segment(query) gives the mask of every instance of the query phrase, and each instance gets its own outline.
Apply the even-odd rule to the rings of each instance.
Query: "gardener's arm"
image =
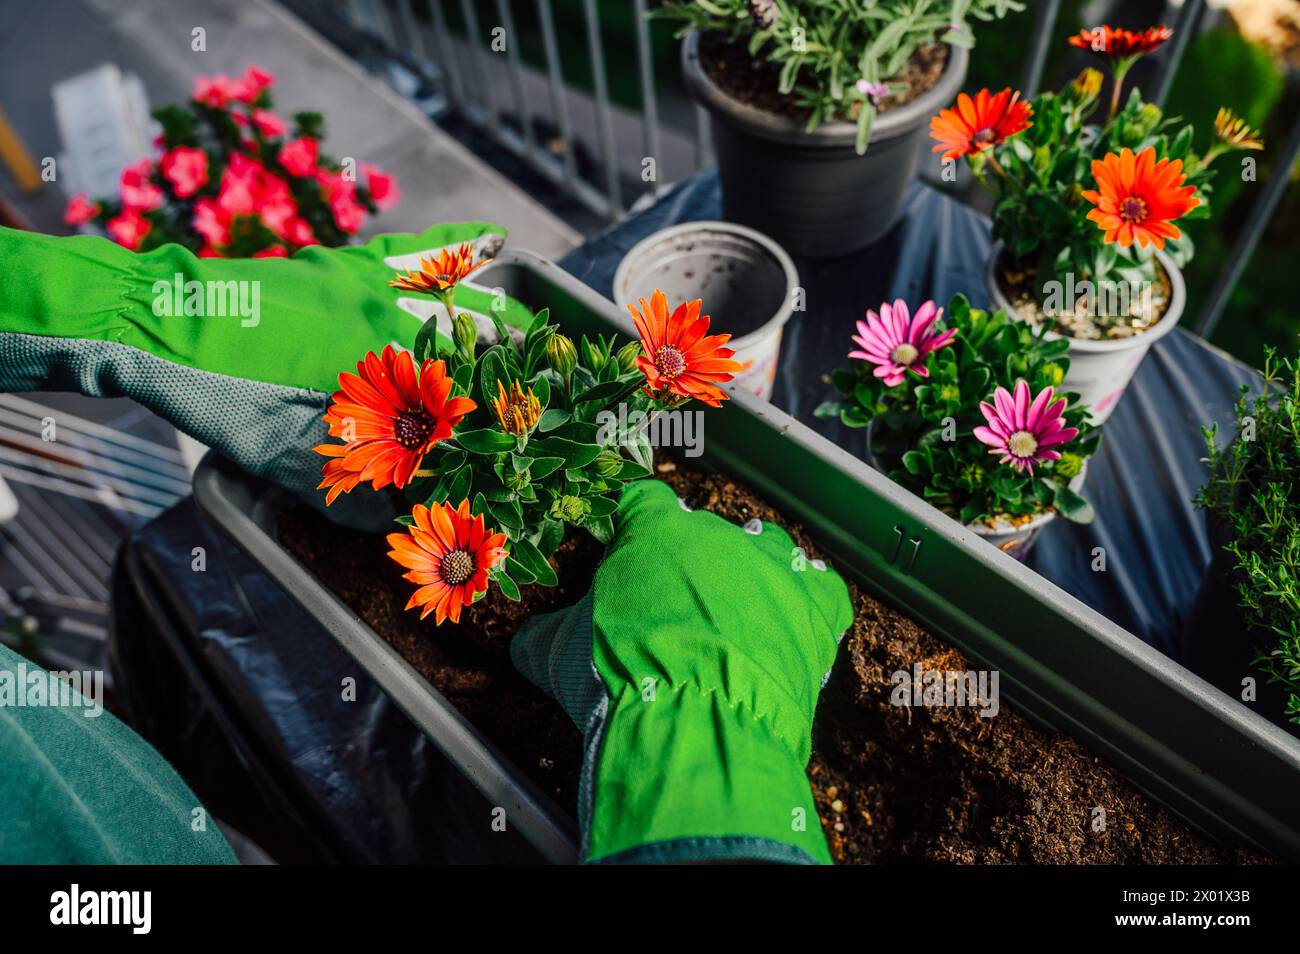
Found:
[[[246,469],[317,501],[322,459],[311,449],[326,439],[323,410],[340,372],[354,368],[360,357],[395,340],[410,340],[420,320],[395,306],[387,284],[399,262],[413,268],[420,255],[469,241],[480,254],[493,254],[505,239],[501,229],[481,223],[435,226],[422,233],[380,236],[363,246],[338,249],[310,246],[289,259],[238,260],[199,258],[177,244],[139,255],[95,236],[57,237],[0,228],[0,392],[58,388],[98,396],[128,395],[168,419],[179,429],[222,452]],[[457,307],[486,313],[493,298],[486,289],[457,288]],[[504,320],[526,323],[531,316],[509,301]]]
[[[835,657],[838,640],[853,620],[846,584],[833,572],[801,560],[789,535],[776,526],[755,521],[744,530],[712,514],[686,512],[668,485],[650,480],[630,486],[621,499],[616,536],[588,594],[572,608],[530,622],[511,646],[516,664],[529,679],[557,697],[586,736],[579,809],[584,860],[595,862],[757,861],[807,863],[830,861],[805,772],[810,753],[811,725],[821,684]]]

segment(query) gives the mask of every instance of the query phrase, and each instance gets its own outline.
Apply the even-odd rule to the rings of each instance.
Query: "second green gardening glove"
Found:
[[[318,504],[323,459],[311,449],[325,440],[324,408],[341,372],[353,370],[367,351],[379,351],[392,341],[406,346],[435,307],[431,299],[403,299],[385,283],[400,269],[418,269],[420,255],[468,241],[480,258],[494,254],[504,241],[503,230],[480,222],[435,226],[422,233],[379,236],[363,246],[341,248],[309,247],[289,259],[240,260],[200,258],[176,244],[139,255],[96,236],[58,237],[0,228],[0,392],[44,389],[77,391],[94,396],[128,395],[198,440],[221,451],[249,472],[266,477]],[[490,266],[456,289],[456,308],[484,316],[495,303],[507,324],[525,328],[532,318],[525,308],[491,291]]]
[[[828,863],[830,858],[804,769],[810,757],[812,723],[820,688],[853,617],[846,583],[832,571],[801,559],[790,536],[781,528],[754,520],[743,529],[707,512],[688,512],[667,484],[649,480],[631,485],[622,495],[614,540],[596,574],[591,591],[573,607],[530,620],[512,642],[512,658],[522,673],[561,703],[586,737],[579,806],[583,861],[621,863],[736,861]]]

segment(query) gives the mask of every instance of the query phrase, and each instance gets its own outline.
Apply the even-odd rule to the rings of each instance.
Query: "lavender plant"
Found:
[[[779,91],[809,111],[808,129],[833,120],[849,120],[857,123],[857,152],[866,151],[878,105],[887,96],[905,88],[892,80],[902,72],[918,46],[938,41],[971,49],[976,42],[968,20],[992,20],[1025,8],[1019,0],[695,0],[666,2],[659,15],[682,23],[682,35],[691,30],[716,31],[733,42],[746,43],[750,56],[779,66]]]

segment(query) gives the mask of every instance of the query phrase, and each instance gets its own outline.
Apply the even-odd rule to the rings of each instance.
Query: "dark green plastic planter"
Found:
[[[1151,795],[1212,836],[1249,843],[1290,862],[1300,861],[1300,742],[1009,557],[986,545],[970,531],[768,403],[733,388],[731,401],[721,410],[705,410],[704,461],[744,481],[816,536],[840,572],[966,652],[975,667],[1000,670],[1001,691],[1021,712],[1077,738]],[[209,456],[194,478],[198,504],[323,624],[492,804],[506,806],[510,822],[548,861],[571,861],[577,856],[572,817],[543,795],[435,690],[274,540],[274,510],[284,495]],[[633,330],[624,312],[551,263],[525,252],[509,251],[475,276],[479,284],[496,287],[535,308],[546,306],[569,334]]]

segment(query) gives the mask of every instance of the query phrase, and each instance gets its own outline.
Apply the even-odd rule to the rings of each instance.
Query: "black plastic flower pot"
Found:
[[[934,86],[910,102],[877,116],[865,155],[856,154],[856,125],[846,121],[828,122],[809,132],[803,120],[768,112],[735,100],[711,79],[701,59],[701,36],[693,31],[682,43],[682,63],[686,84],[693,97],[708,112],[721,183],[724,217],[770,236],[794,255],[809,257],[836,257],[864,248],[879,238],[896,222],[905,192],[916,173],[926,145],[929,119],[952,102],[965,79],[968,51],[951,45],[946,69]]]
[[[812,534],[842,574],[964,652],[974,667],[999,671],[1002,696],[1031,719],[1068,733],[1194,825],[1228,842],[1250,844],[1281,858],[1300,862],[1300,741],[1095,612],[799,422],[732,383],[730,400],[721,410],[706,410],[702,461],[744,482]],[[561,862],[577,858],[573,818],[543,794],[424,679],[276,541],[276,509],[289,503],[285,494],[210,455],[195,475],[195,497],[208,516],[303,604],[447,756],[448,770],[461,773],[492,804],[506,807],[511,826],[549,860]],[[475,277],[536,309],[545,305],[568,334],[634,333],[627,314],[551,263],[522,251],[506,251]],[[493,838],[487,825],[476,837]]]

